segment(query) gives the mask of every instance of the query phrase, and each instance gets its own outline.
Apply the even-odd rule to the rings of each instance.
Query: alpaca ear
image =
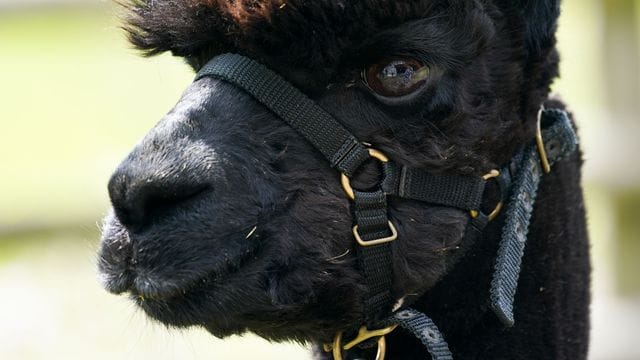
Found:
[[[557,26],[557,22],[560,12],[560,0],[497,0],[499,7],[503,9],[508,16],[515,16],[520,20],[528,53],[530,57],[536,57],[540,55],[541,51],[553,45],[554,37]]]

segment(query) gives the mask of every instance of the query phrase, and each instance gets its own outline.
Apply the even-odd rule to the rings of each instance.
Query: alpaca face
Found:
[[[114,210],[105,219],[98,265],[104,286],[113,293],[127,293],[150,316],[172,326],[202,326],[218,337],[250,330],[269,339],[329,340],[340,329],[361,324],[366,290],[357,263],[350,204],[340,185],[339,176],[316,149],[280,119],[240,89],[217,79],[205,78],[193,83],[175,106],[118,167],[108,186]],[[274,69],[321,105],[355,135],[398,162],[432,172],[479,176],[507,161],[530,128],[520,120],[526,52],[524,41],[499,34],[504,25],[493,18],[499,10],[474,3],[442,6],[430,1],[392,9],[373,2],[365,7],[335,3],[288,2],[282,9],[268,4],[256,9],[213,1],[196,1],[185,10],[171,0],[140,4],[132,23],[132,40],[152,52],[168,50],[185,57],[196,69],[217,53],[232,51],[243,53]],[[469,214],[461,210],[390,198],[390,217],[397,226],[400,238],[394,242],[394,298],[411,302],[436,283],[461,254],[461,242]],[[362,190],[374,183],[379,171],[374,162],[365,165],[352,184]],[[192,36],[189,46],[162,38],[162,25]],[[200,25],[209,32],[208,42],[201,39],[184,29]],[[198,24],[196,9],[210,17],[208,25]],[[171,24],[181,10],[187,23]],[[218,24],[225,31],[206,28]]]

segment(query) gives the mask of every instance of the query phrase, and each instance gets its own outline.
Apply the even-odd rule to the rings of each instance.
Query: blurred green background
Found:
[[[0,0],[0,359],[229,359],[233,358],[308,359],[305,348],[295,345],[273,345],[251,336],[220,341],[199,330],[170,331],[148,320],[125,299],[107,294],[96,281],[95,262],[100,220],[108,207],[106,183],[112,170],[154,123],[171,107],[194,76],[184,64],[168,55],[146,60],[130,49],[118,27],[117,8],[104,0]],[[562,77],[553,90],[569,103],[579,122],[585,156],[585,181],[594,261],[592,359],[640,359],[640,279],[640,160],[640,122],[638,118],[640,99],[640,0],[564,0],[559,37],[562,58]]]

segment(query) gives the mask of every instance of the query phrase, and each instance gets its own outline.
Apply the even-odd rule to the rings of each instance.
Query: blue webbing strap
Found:
[[[531,217],[540,179],[543,173],[540,156],[535,143],[528,145],[515,159],[518,170],[514,177],[510,198],[506,212],[506,220],[502,233],[502,239],[499,247],[490,291],[491,307],[501,321],[507,326],[514,326],[513,305],[525,246]],[[564,156],[573,152],[577,147],[578,142],[577,137],[566,112],[560,110],[552,109],[542,111],[542,123],[552,124],[542,131],[542,135],[549,163],[553,164]]]
[[[398,324],[403,328],[409,331],[423,343],[433,360],[452,360],[453,358],[448,346],[442,334],[432,320],[424,314],[411,308],[407,308],[393,314],[387,321],[390,325],[394,323]]]

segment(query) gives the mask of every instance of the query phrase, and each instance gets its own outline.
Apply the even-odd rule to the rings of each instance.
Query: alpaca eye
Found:
[[[420,88],[426,81],[429,75],[429,67],[414,59],[396,59],[391,61],[387,60],[374,64],[366,68],[363,74],[364,80],[371,90],[382,96],[389,97],[398,97],[410,94]]]

